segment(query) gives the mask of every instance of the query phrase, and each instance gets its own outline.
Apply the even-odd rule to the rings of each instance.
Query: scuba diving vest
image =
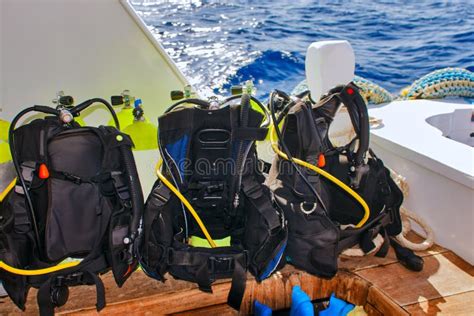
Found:
[[[402,228],[399,210],[403,200],[402,193],[390,176],[389,171],[382,162],[369,148],[369,123],[366,105],[357,88],[353,83],[345,86],[334,88],[317,104],[298,98],[292,99],[283,93],[278,91],[273,93],[270,99],[270,108],[278,139],[276,151],[281,153],[274,161],[271,168],[269,183],[274,193],[277,204],[284,210],[289,232],[287,254],[293,265],[318,276],[331,278],[337,271],[337,258],[344,250],[358,245],[366,254],[375,248],[374,239],[379,233],[383,238],[383,243],[375,255],[386,256],[391,241],[389,237],[399,234]],[[346,106],[356,135],[347,145],[336,147],[330,141],[328,131],[342,103]],[[302,168],[305,163],[312,166]]]
[[[239,309],[244,294],[248,269],[259,281],[266,278],[285,263],[284,252],[287,236],[287,232],[282,212],[272,204],[271,193],[263,184],[264,176],[260,173],[255,141],[265,139],[268,129],[263,124],[265,109],[255,98],[246,94],[229,98],[221,107],[218,103],[192,99],[183,100],[172,106],[159,120],[159,145],[163,165],[157,181],[145,205],[142,240],[140,251],[140,262],[146,274],[163,282],[166,271],[178,279],[196,282],[203,291],[212,292],[211,285],[216,279],[232,277],[232,284],[228,299],[229,306]],[[207,238],[206,244],[196,244],[195,240]],[[233,100],[241,100],[240,104],[229,104]],[[264,110],[257,110],[252,106],[259,106]],[[215,243],[211,238],[222,241]],[[208,242],[212,247],[205,247]]]
[[[37,298],[41,316],[54,314],[54,308],[65,304],[68,298],[68,286],[95,285],[97,292],[97,311],[105,306],[104,286],[98,275],[111,270],[118,286],[122,286],[138,265],[133,246],[138,233],[139,222],[143,211],[143,197],[131,149],[133,145],[130,137],[118,131],[118,121],[111,106],[104,99],[91,99],[75,107],[54,109],[46,106],[34,106],[19,113],[13,121],[10,130],[10,144],[13,160],[17,173],[17,185],[9,194],[1,207],[0,228],[0,278],[10,298],[20,309],[24,310],[29,287],[39,288]],[[117,127],[81,127],[73,119],[84,109],[96,102],[105,104],[114,116]],[[46,118],[36,119],[16,129],[15,125],[26,113],[39,112],[47,114]],[[60,263],[67,258],[82,259],[78,261]]]

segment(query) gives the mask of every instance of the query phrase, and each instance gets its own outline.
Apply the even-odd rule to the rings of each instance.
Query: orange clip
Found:
[[[48,179],[50,175],[47,167],[44,163],[42,164],[41,164],[39,168],[38,175],[40,179]]]
[[[326,160],[324,154],[321,153],[318,157],[318,164],[317,162],[318,167],[322,168],[325,167],[326,163]]]

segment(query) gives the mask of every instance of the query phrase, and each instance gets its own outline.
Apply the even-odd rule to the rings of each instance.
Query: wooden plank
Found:
[[[371,286],[368,291],[367,302],[383,315],[409,315],[403,308],[398,305],[388,296],[382,291],[374,286]]]
[[[473,267],[442,247],[437,246],[430,251],[420,253],[425,257],[425,269],[422,273],[410,272],[397,263],[393,250],[386,259],[373,257],[341,259],[340,272],[331,280],[321,279],[298,270],[288,265],[270,278],[259,284],[250,275],[242,307],[242,314],[251,313],[253,300],[257,299],[275,309],[288,308],[291,304],[291,291],[294,285],[299,285],[313,299],[328,297],[333,292],[339,297],[355,304],[364,306],[374,314],[378,312],[385,313],[384,308],[393,311],[395,307],[383,304],[391,296],[397,304],[412,305],[446,296],[457,294],[473,289]],[[164,284],[148,277],[140,271],[136,271],[121,289],[117,287],[110,272],[102,276],[106,290],[107,307],[101,314],[117,314],[131,313],[139,315],[156,314],[180,314],[194,311],[201,314],[210,313],[215,309],[221,313],[234,312],[225,305],[231,280],[220,280],[213,285],[214,295],[199,291],[196,284],[173,279],[170,275]],[[95,315],[95,287],[82,286],[70,288],[70,299],[66,305],[56,310],[59,314],[78,314]],[[37,315],[36,290],[30,290],[26,313],[23,314],[6,298],[0,300],[0,315]],[[416,235],[410,237],[416,240]],[[372,283],[377,287],[371,288]]]
[[[234,316],[239,314],[239,313],[228,305],[226,304],[220,304],[222,305],[217,305],[209,307],[198,309],[193,310],[180,313],[171,314],[171,315],[176,316],[208,316],[212,315],[227,316]]]
[[[341,255],[339,259],[339,268],[344,269],[350,271],[357,271],[395,263],[398,262],[394,251],[391,246],[386,257],[382,258],[376,257],[374,255],[370,255],[362,257],[350,257]],[[417,255],[424,257],[438,254],[448,252],[449,250],[445,248],[435,244],[429,250],[417,252],[416,251]],[[406,236],[410,241],[418,243],[424,239],[412,231]]]
[[[298,285],[313,299],[328,297],[333,292],[339,297],[358,305],[365,305],[368,292],[369,283],[354,274],[343,272],[339,273],[336,277],[330,280],[322,279],[316,277],[289,267],[259,284],[254,280],[248,281],[247,288],[240,314],[246,315],[252,313],[252,303],[256,299],[275,310],[287,308],[291,305],[291,293],[293,286]],[[215,309],[230,314],[232,310],[220,306],[226,303],[230,282],[226,282],[213,286],[214,294],[210,295],[195,289],[174,292],[163,295],[150,295],[135,299],[110,304],[102,311],[100,315],[110,315],[128,313],[136,315],[159,314],[175,314],[195,312],[204,313]],[[96,315],[95,309],[89,308],[66,312],[64,314],[73,315],[77,314],[86,315]]]
[[[403,307],[412,315],[458,315],[458,316],[465,315],[473,315],[474,311],[474,291],[464,293],[436,299],[418,303],[410,305]]]
[[[383,314],[379,311],[372,305],[368,303],[364,306],[364,310],[367,312],[368,316],[383,316]]]
[[[399,264],[392,264],[371,269],[363,269],[355,273],[370,282],[380,289],[400,306],[412,304],[474,290],[474,267],[463,260],[452,252],[448,252],[426,257],[423,271],[419,272],[410,271]]]

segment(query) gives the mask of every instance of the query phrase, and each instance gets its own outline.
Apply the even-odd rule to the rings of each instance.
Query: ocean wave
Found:
[[[448,66],[469,67],[474,66],[474,3],[462,1],[406,1],[362,0],[329,2],[313,0],[296,1],[284,0],[262,0],[258,2],[242,1],[143,1],[133,0],[133,4],[155,35],[191,82],[203,96],[218,93],[227,94],[230,86],[254,79],[260,97],[265,97],[274,88],[290,91],[304,76],[304,55],[309,44],[317,40],[342,39],[350,41],[356,53],[356,73],[379,84],[394,93],[431,71]]]

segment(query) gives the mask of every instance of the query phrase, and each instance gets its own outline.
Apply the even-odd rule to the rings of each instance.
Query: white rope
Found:
[[[423,251],[429,249],[434,243],[435,235],[434,237],[434,232],[430,226],[419,216],[403,207],[400,208],[400,213],[402,217],[402,232],[396,236],[397,241],[403,246],[411,250],[416,251]],[[406,237],[409,231],[411,231],[411,226],[410,219],[416,223],[424,230],[425,234],[424,240],[419,243],[415,243],[407,239]]]
[[[374,242],[375,246],[372,250],[367,253],[366,253],[358,246],[344,250],[341,254],[341,255],[349,257],[362,257],[370,254],[375,253],[380,249],[383,244],[384,240],[382,236],[380,234],[376,234],[378,235],[373,239],[373,244]]]

